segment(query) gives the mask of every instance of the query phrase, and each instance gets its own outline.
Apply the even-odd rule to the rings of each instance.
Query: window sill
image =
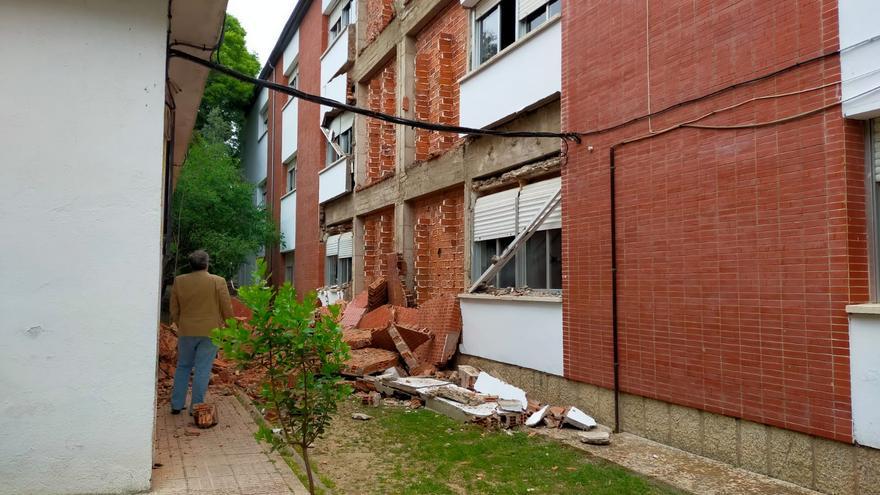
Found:
[[[328,46],[325,50],[321,55],[319,59],[322,61],[338,42],[342,38],[348,34],[349,27],[353,24],[350,23],[344,27],[337,36],[333,40],[329,41]]]
[[[557,14],[539,27],[521,37],[476,68],[470,71],[458,81],[460,85],[484,71],[515,50],[526,43],[531,39],[561,21],[561,14]]]
[[[296,193],[296,188],[295,188],[292,190],[288,191],[283,194],[280,198],[282,200]]]
[[[846,306],[846,310],[848,314],[867,314],[880,315],[880,303],[866,303],[862,304],[852,304]]]
[[[498,295],[475,293],[462,293],[457,296],[461,299],[488,300],[503,301],[516,301],[527,302],[552,303],[561,304],[563,300],[562,296],[547,295],[543,296],[529,295]]]

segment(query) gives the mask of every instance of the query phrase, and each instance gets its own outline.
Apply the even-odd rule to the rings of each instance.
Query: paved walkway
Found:
[[[594,446],[581,443],[578,438],[578,431],[573,429],[539,428],[532,431],[545,435],[641,474],[698,495],[820,495],[819,493],[790,483],[738,468],[627,433],[613,435],[611,446]]]
[[[244,406],[233,396],[215,396],[208,399],[218,407],[219,424],[211,429],[199,429],[192,426],[192,419],[185,411],[179,415],[171,415],[167,404],[159,405],[156,414],[156,429],[154,437],[154,463],[162,465],[154,467],[151,493],[158,495],[257,495],[308,494],[307,490],[291,471],[287,464],[275,453],[268,453],[268,447],[257,442],[252,435],[258,429]]]

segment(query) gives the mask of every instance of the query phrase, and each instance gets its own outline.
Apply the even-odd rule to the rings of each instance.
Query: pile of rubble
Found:
[[[411,295],[407,294],[396,270],[398,263],[395,255],[389,258],[390,274],[374,281],[366,290],[344,305],[339,322],[343,332],[343,339],[351,348],[351,357],[346,363],[343,374],[352,377],[368,376],[400,365],[410,376],[429,376],[444,366],[456,352],[461,332],[461,314],[457,298],[451,295],[432,298],[414,309]]]
[[[433,377],[421,376],[408,376],[398,367],[391,367],[378,376],[364,376],[353,381],[356,394],[365,405],[379,406],[395,400],[411,408],[424,407],[458,421],[474,423],[493,428],[538,427],[543,425],[552,428],[572,427],[581,430],[580,437],[582,442],[597,445],[608,445],[611,441],[611,429],[598,423],[590,416],[576,407],[556,407],[529,400],[523,390],[470,366],[460,365],[456,371],[446,373],[438,371]]]

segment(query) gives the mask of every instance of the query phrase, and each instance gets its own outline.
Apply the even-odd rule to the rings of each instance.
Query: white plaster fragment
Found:
[[[595,427],[597,423],[594,418],[593,418],[577,408],[572,406],[566,412],[563,422],[565,423],[584,430],[588,430]]]
[[[526,426],[533,427],[537,426],[543,419],[549,409],[550,405],[546,405],[531,415],[529,417],[525,422]]]
[[[474,389],[479,393],[498,397],[502,399],[517,400],[521,403],[523,411],[528,405],[525,391],[496,378],[484,372],[481,371],[474,385]]]

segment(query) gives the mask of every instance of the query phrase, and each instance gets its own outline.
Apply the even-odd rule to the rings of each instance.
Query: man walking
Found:
[[[171,403],[171,414],[179,414],[184,407],[191,371],[195,368],[192,386],[192,395],[189,408],[191,413],[194,405],[204,402],[204,398],[211,375],[212,366],[218,349],[211,341],[210,336],[213,329],[223,326],[225,319],[232,317],[233,313],[226,281],[221,277],[208,273],[209,254],[201,249],[189,254],[189,261],[192,273],[176,276],[172,289],[170,305],[172,322],[176,324],[178,329],[178,364],[175,372]]]

